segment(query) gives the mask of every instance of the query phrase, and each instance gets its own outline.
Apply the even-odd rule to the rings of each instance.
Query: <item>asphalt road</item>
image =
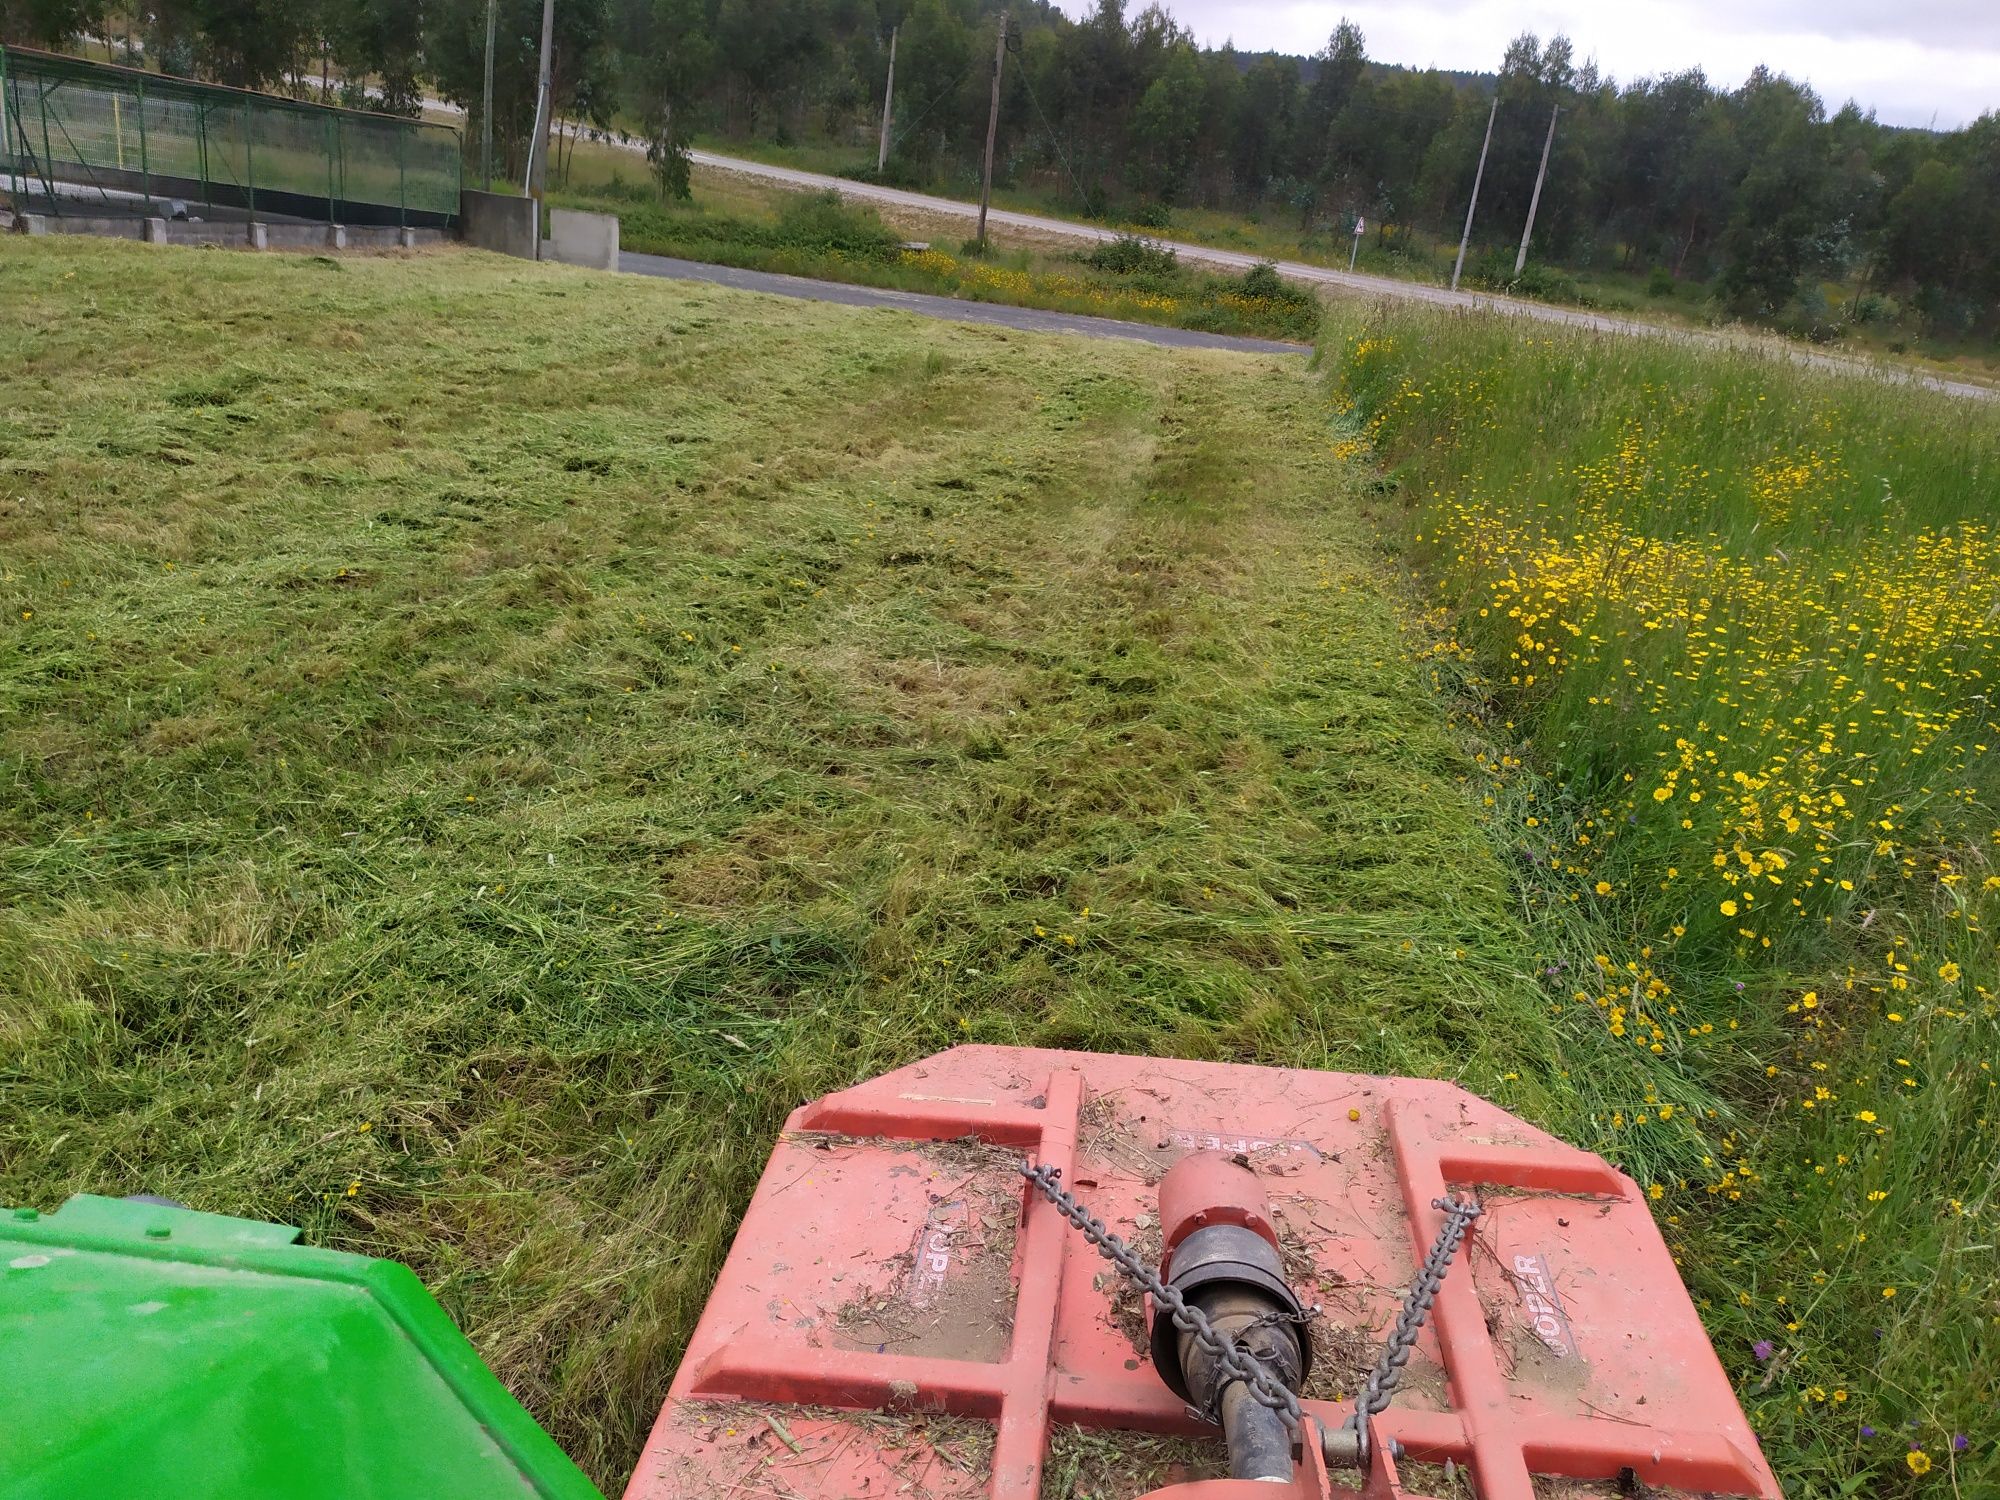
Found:
[[[1177,328],[818,280],[625,251],[620,257],[620,269],[629,273],[713,283],[737,289],[853,306],[888,308],[954,321],[996,325],[1025,331],[1079,334],[1093,337],[1134,340],[1171,347],[1209,349],[1246,353],[1301,355],[1311,352],[1307,345],[1208,333]]]

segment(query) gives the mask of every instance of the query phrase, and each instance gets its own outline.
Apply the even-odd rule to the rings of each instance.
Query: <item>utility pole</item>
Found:
[[[1559,113],[1559,105],[1552,109],[1551,121],[1547,134],[1514,269],[1514,275],[1517,280],[1523,272],[1547,169],[1554,134]]]
[[[551,86],[552,43],[554,0],[543,0],[543,9],[539,57],[537,105],[534,126],[529,143],[529,158],[526,191],[538,201],[542,198],[546,180],[548,125],[552,109]]]
[[[1497,91],[1488,115],[1489,117],[1467,214],[1451,282],[1451,290],[1456,291],[1459,285],[1483,174],[1497,109],[1498,100]]]
[[[482,112],[482,159],[483,189],[488,192],[492,191],[493,158],[493,102],[497,7],[497,0],[487,0],[483,103]]]
[[[878,177],[885,171],[890,147],[896,51],[899,27],[893,27],[888,64],[888,75],[882,116],[878,157]]]
[[[985,251],[987,221],[991,192],[995,147],[1000,106],[1002,73],[1008,35],[1009,15],[1004,9],[1000,14],[993,67],[989,123],[986,141],[977,240],[981,253]]]

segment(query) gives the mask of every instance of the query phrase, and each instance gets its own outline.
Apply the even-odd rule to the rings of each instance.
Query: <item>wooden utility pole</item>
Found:
[[[1559,105],[1552,110],[1550,126],[1547,133],[1514,270],[1514,276],[1518,279],[1524,270],[1535,220],[1546,174],[1559,110]]]
[[[1496,91],[1489,117],[1467,214],[1451,282],[1451,290],[1456,291],[1459,285],[1483,174],[1497,110],[1498,99]]]
[[[882,114],[878,160],[878,176],[884,172],[890,148],[896,51],[899,27],[893,28],[888,63],[888,77]]]
[[[988,130],[986,141],[977,240],[981,253],[985,250],[988,212],[990,201],[998,118],[1000,108],[1002,73],[1008,35],[1009,17],[1005,10],[1000,13],[993,68]]]
[[[547,138],[552,107],[551,87],[552,69],[552,43],[554,0],[543,0],[543,10],[539,58],[537,104],[534,125],[529,144],[528,194],[540,201],[545,187],[547,163]]]
[[[489,193],[492,189],[493,159],[493,103],[497,0],[488,0],[486,19],[486,46],[484,64],[484,84],[482,114],[482,161],[483,189]]]

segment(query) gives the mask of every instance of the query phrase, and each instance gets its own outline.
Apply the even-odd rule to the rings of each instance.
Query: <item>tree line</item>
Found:
[[[1302,237],[1337,241],[1363,216],[1391,252],[1415,233],[1457,238],[1493,100],[1499,99],[1474,236],[1496,247],[1519,236],[1552,113],[1557,122],[1533,246],[1538,258],[1581,269],[1619,266],[1708,282],[1742,312],[1812,314],[1822,281],[1858,281],[1880,296],[1904,298],[1938,332],[2000,330],[2000,113],[1947,133],[1888,127],[1852,102],[1832,112],[1810,88],[1766,67],[1732,89],[1695,70],[1619,83],[1576,59],[1567,39],[1517,38],[1489,76],[1406,69],[1369,60],[1361,31],[1345,20],[1311,58],[1200,47],[1165,6],[1102,0],[1080,21],[1039,0],[1011,3],[998,172],[1065,198],[1079,212],[1166,222],[1175,208],[1199,206],[1294,220]],[[554,87],[559,114],[645,138],[665,192],[686,192],[686,144],[700,132],[788,141],[874,142],[893,31],[898,96],[888,177],[915,185],[962,187],[978,170],[1000,0],[557,0]],[[122,34],[160,66],[246,86],[345,89],[345,102],[412,113],[431,90],[479,118],[489,0],[164,0],[125,10],[104,0],[0,0],[0,29],[13,39],[54,45]],[[541,0],[497,0],[494,129],[510,171],[519,167],[534,114]]]

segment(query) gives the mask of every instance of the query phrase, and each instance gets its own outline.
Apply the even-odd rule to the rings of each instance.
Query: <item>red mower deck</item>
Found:
[[[1671,1494],[1780,1496],[1636,1183],[1450,1083],[1049,1051],[965,1046],[801,1108],[787,1122],[625,1497],[975,1497],[1038,1500],[1046,1467],[1103,1461],[1106,1444],[1126,1447],[1112,1494],[1130,1496],[1189,1480],[1174,1496],[1416,1495],[1420,1463],[1467,1468],[1481,1500],[1619,1495],[1621,1474]],[[1443,1217],[1431,1203],[1448,1192],[1475,1192],[1486,1206],[1449,1274],[1394,1402],[1376,1421],[1368,1473],[1327,1473],[1310,1453],[1291,1486],[1231,1480],[1217,1430],[1192,1418],[1149,1363],[1143,1299],[1017,1173],[1024,1157],[1061,1168],[1063,1183],[1151,1263],[1160,1259],[1160,1178],[1181,1157],[1201,1149],[1241,1155],[1265,1187],[1288,1281],[1305,1305],[1319,1304],[1304,1407],[1330,1429],[1343,1423]],[[1387,1439],[1406,1448],[1400,1474]]]

